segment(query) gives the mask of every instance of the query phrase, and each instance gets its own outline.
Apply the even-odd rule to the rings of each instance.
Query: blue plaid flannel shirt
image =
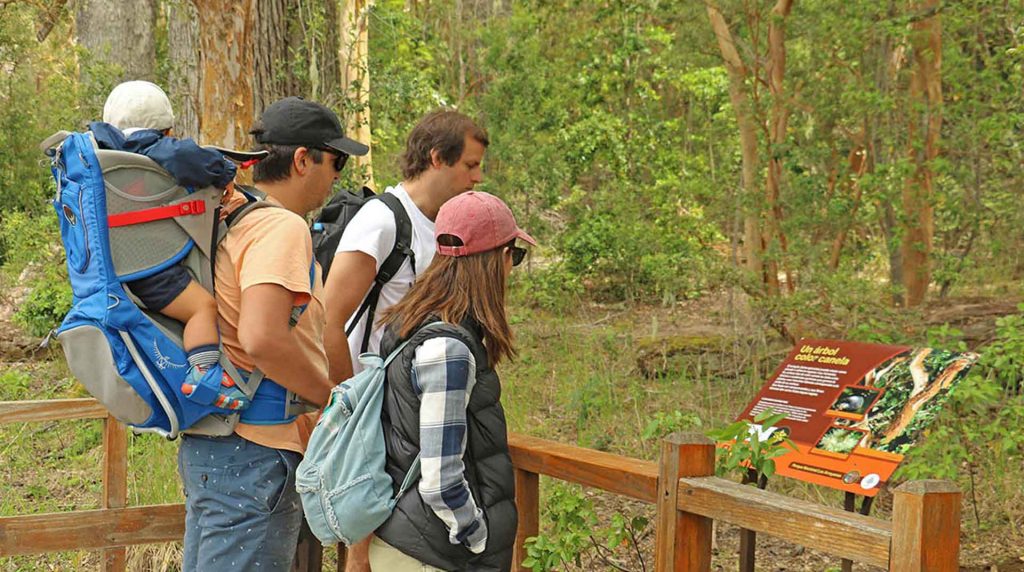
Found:
[[[476,366],[474,357],[468,347],[459,340],[446,337],[428,339],[417,348],[412,365],[412,382],[420,400],[420,439],[421,473],[418,489],[424,500],[449,529],[449,541],[453,544],[464,544],[474,553],[481,553],[486,546],[487,530],[482,512],[477,506],[464,475],[463,457],[466,446],[467,417],[466,411],[475,379]]]

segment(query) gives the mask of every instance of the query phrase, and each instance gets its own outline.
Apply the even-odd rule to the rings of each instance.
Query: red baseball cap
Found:
[[[440,209],[435,221],[435,240],[442,235],[451,235],[461,240],[462,244],[458,246],[437,245],[437,253],[449,256],[464,256],[489,251],[505,245],[517,238],[521,239],[532,245],[537,244],[534,238],[518,227],[513,214],[507,205],[500,198],[485,192],[470,191],[459,195],[446,202]]]

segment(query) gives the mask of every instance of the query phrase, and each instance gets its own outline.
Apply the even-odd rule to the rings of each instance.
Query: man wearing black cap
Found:
[[[183,436],[179,452],[179,468],[186,494],[186,529],[182,570],[291,570],[302,519],[301,503],[295,488],[295,473],[314,422],[308,415],[268,420],[254,416],[264,388],[284,387],[319,407],[327,403],[332,385],[323,344],[324,314],[321,271],[313,260],[312,245],[305,215],[323,204],[349,155],[365,155],[368,147],[345,137],[336,114],[320,104],[292,97],[270,104],[252,131],[260,149],[269,154],[254,167],[254,183],[274,208],[253,209],[237,222],[217,248],[215,275],[219,326],[226,355],[235,366],[246,371],[261,370],[266,376],[250,406],[230,437]],[[290,325],[293,307],[305,307],[294,327]],[[227,208],[239,207],[246,200],[239,195]]]

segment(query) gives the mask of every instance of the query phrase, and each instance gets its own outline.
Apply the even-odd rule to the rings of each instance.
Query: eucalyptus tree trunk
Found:
[[[932,162],[939,154],[939,137],[942,123],[941,52],[941,22],[938,10],[940,0],[925,0],[914,4],[916,9],[923,11],[923,15],[911,24],[911,45],[913,53],[913,69],[909,88],[910,103],[908,127],[908,152],[914,171],[903,187],[902,200],[904,229],[901,247],[905,302],[907,306],[918,306],[924,301],[931,278],[930,258],[933,244],[934,222],[934,195]]]
[[[762,254],[763,248],[759,208],[750,205],[749,202],[757,202],[758,193],[757,176],[759,167],[758,162],[756,124],[748,97],[744,87],[750,73],[739,54],[731,31],[721,12],[713,2],[707,2],[707,11],[729,78],[729,95],[736,118],[739,131],[742,164],[741,177],[742,195],[739,201],[744,212],[744,253],[747,269],[762,277],[764,273]]]
[[[368,17],[373,5],[373,0],[343,0],[343,5],[340,15],[339,27],[341,31],[339,61],[342,67],[341,85],[342,91],[348,99],[346,118],[346,132],[348,136],[367,145],[371,144],[369,95],[370,91],[370,81],[368,65]],[[362,157],[355,157],[355,164],[363,176],[363,184],[374,189],[374,185],[371,152]]]
[[[296,42],[289,32],[288,19],[289,13],[296,11],[299,3],[295,0],[257,0],[254,5],[254,32],[257,39],[253,46],[254,117],[258,117],[267,106],[280,98],[292,95],[304,95],[291,68],[291,54],[296,48]]]
[[[154,80],[155,50],[154,32],[156,17],[156,0],[77,0],[75,8],[76,38],[78,45],[86,49],[95,62],[116,66],[115,82],[139,79]]]
[[[199,23],[199,110],[199,138],[202,143],[222,145],[233,148],[249,147],[251,139],[248,133],[254,120],[253,21],[255,0],[195,0]]]
[[[769,120],[768,145],[768,164],[766,186],[767,223],[764,230],[765,236],[764,243],[768,245],[776,244],[787,276],[787,290],[793,293],[795,286],[794,277],[785,264],[788,247],[787,239],[782,225],[783,213],[781,202],[781,181],[783,174],[783,168],[780,147],[786,142],[788,121],[790,111],[784,86],[786,56],[785,41],[785,22],[792,8],[794,0],[777,0],[769,18],[767,74],[769,89],[772,96],[771,114]],[[778,294],[780,290],[778,278],[778,261],[773,258],[767,262],[765,277],[770,293]]]
[[[199,22],[196,7],[190,0],[172,0],[166,4],[166,17],[168,28],[168,59],[170,67],[168,93],[175,111],[175,132],[177,136],[197,139],[199,135],[200,101],[199,92],[201,73],[199,58]]]

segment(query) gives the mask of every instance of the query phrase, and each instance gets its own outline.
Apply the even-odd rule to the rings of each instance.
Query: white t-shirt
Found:
[[[412,247],[415,257],[415,273],[410,260],[406,259],[393,278],[382,287],[375,312],[375,320],[380,317],[381,312],[399,302],[411,288],[417,273],[422,273],[430,264],[435,253],[434,222],[427,218],[413,202],[400,183],[385,190],[399,198],[411,221],[412,229]],[[396,239],[396,222],[392,211],[380,200],[372,200],[361,208],[345,229],[336,252],[362,252],[374,258],[377,271],[393,249]],[[366,324],[366,313],[348,338],[355,374],[365,368],[358,361]],[[384,331],[379,323],[371,333],[367,352],[377,352]],[[354,313],[360,308],[365,295]]]

